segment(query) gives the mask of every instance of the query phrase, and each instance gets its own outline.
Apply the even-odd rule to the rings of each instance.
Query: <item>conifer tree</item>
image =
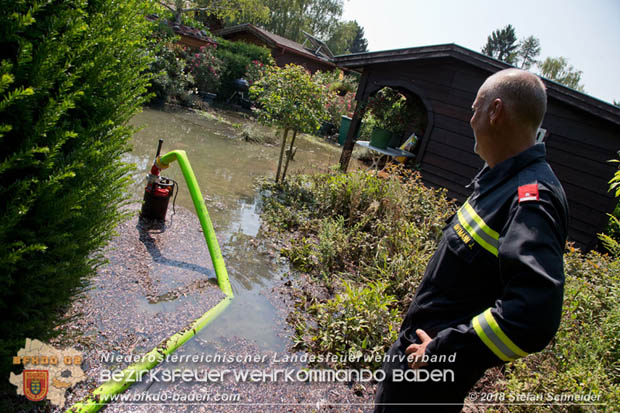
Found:
[[[488,37],[486,45],[482,49],[482,53],[510,64],[514,64],[516,60],[518,45],[514,27],[509,24],[505,27],[494,31]]]
[[[141,108],[149,78],[143,74],[150,60],[145,47],[150,25],[145,18],[148,5],[144,0],[55,1],[51,2],[0,0],[0,199],[0,246],[0,310],[3,320],[0,326],[0,351],[3,355],[0,367],[3,376],[7,373],[12,354],[23,345],[25,337],[45,340],[58,321],[63,308],[102,262],[100,249],[111,236],[116,225],[125,215],[117,211],[125,198],[128,166],[121,161],[121,155],[128,150],[128,139],[133,131],[125,123]]]

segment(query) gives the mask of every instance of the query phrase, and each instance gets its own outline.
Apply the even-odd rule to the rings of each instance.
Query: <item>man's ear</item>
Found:
[[[503,101],[499,98],[496,98],[491,104],[489,107],[489,116],[491,125],[495,125],[503,115],[504,109]]]

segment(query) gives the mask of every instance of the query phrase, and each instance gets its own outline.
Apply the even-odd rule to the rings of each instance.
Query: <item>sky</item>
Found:
[[[587,94],[607,102],[620,101],[620,0],[515,0],[511,1],[459,0],[345,0],[343,20],[356,20],[364,29],[369,51],[374,51],[451,43],[479,52],[486,43],[489,34],[511,23],[519,40],[532,35],[540,39],[541,49],[540,58],[565,56],[571,66],[583,72],[581,80]]]

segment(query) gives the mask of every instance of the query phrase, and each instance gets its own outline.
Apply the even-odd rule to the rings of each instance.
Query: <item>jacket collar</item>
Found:
[[[474,192],[484,193],[492,189],[507,179],[513,176],[530,164],[537,161],[546,159],[546,149],[544,143],[540,143],[532,146],[518,154],[498,164],[492,169],[486,164],[478,174],[473,179],[467,188],[473,186]]]

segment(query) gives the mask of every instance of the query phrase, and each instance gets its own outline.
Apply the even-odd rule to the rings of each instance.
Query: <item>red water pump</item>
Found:
[[[157,162],[161,149],[164,140],[159,138],[159,142],[156,155],[155,160],[149,174],[147,176],[147,184],[145,190],[142,208],[140,215],[141,218],[160,220],[165,220],[169,201],[174,192],[175,181],[169,178],[161,177],[160,174],[161,169]]]

